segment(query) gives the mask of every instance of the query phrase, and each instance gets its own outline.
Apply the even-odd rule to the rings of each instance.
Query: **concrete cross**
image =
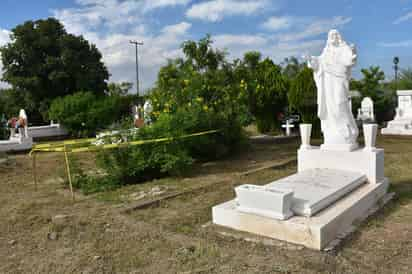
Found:
[[[292,123],[291,125],[289,118],[287,121],[286,119],[286,124],[284,124],[283,123],[282,128],[285,128],[286,130],[286,136],[290,136],[291,134],[291,129],[295,127]]]

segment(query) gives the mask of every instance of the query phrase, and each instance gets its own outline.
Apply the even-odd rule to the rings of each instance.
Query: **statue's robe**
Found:
[[[356,57],[353,51],[345,42],[337,46],[328,45],[324,50],[321,56],[318,57],[318,65],[315,69],[314,76],[318,92],[317,96],[318,104],[318,116],[321,121],[322,130],[326,144],[355,144],[358,134],[358,129],[351,110],[349,102],[349,80],[351,76],[351,68],[354,64]]]

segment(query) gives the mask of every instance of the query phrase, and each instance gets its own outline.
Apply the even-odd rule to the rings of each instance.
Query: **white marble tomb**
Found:
[[[19,119],[24,122],[24,128],[20,127],[17,131],[19,131],[17,133],[15,128],[11,128],[10,131],[10,135],[9,140],[0,140],[0,152],[19,151],[29,150],[31,149],[33,144],[33,140],[31,136],[29,134],[27,125],[28,121],[26,113],[24,109],[21,109],[19,115]]]
[[[412,90],[397,90],[398,102],[398,106],[396,110],[396,115],[394,119],[388,123],[387,127],[382,129],[381,132],[384,135],[412,135]]]
[[[339,237],[351,230],[375,208],[380,206],[385,199],[390,183],[384,175],[384,150],[375,147],[377,124],[363,124],[365,147],[360,149],[356,141],[359,132],[348,102],[348,83],[351,69],[356,58],[355,46],[347,44],[336,30],[329,31],[327,44],[321,56],[311,57],[310,62],[318,89],[318,115],[321,120],[324,144],[320,146],[312,146],[310,142],[311,124],[301,124],[300,129],[302,145],[298,151],[298,162],[297,173],[263,186],[255,185],[242,185],[236,188],[236,199],[213,207],[212,216],[214,224],[294,243],[318,250],[322,250]],[[327,98],[334,93],[341,98]]]

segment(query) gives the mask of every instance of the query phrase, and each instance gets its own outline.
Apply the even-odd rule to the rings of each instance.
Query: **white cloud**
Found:
[[[9,37],[10,33],[10,31],[2,29],[0,29],[0,46],[2,46],[6,44],[10,39]]]
[[[399,24],[412,19],[412,11],[396,19],[393,23],[394,24]]]
[[[221,21],[225,16],[246,15],[252,15],[257,13],[266,8],[270,3],[266,0],[210,0],[210,1],[198,3],[191,6],[186,12],[186,16],[193,19],[198,19],[206,21],[214,22]]]
[[[187,5],[192,0],[123,0],[75,0],[79,7],[51,11],[54,17],[58,18],[63,23],[69,32],[77,34],[82,34],[87,31],[99,29],[97,28],[102,27],[107,28],[107,31],[124,31],[124,28],[132,25],[141,24],[146,13],[151,11],[157,9],[181,5]]]
[[[284,58],[292,56],[299,57],[303,55],[308,55],[319,54],[325,42],[321,40],[303,41],[290,41],[284,42],[280,41],[274,37],[262,34],[256,34],[252,35],[246,34],[235,35],[231,34],[222,34],[212,37],[215,48],[224,48],[228,50],[230,59],[242,58],[245,53],[249,51],[258,51],[262,53],[263,57],[270,57],[276,62],[281,62]]]
[[[190,23],[185,22],[181,22],[181,23],[173,25],[165,26],[162,30],[163,33],[174,34],[180,35],[178,34],[184,34],[190,29],[191,25]]]
[[[167,59],[177,57],[180,53],[179,47],[183,40],[188,38],[188,33],[192,24],[185,22],[164,26],[158,32],[153,32],[148,25],[144,24],[147,20],[146,13],[156,9],[172,6],[189,4],[190,0],[144,0],[140,1],[130,0],[77,0],[79,7],[52,11],[55,17],[63,23],[68,32],[83,36],[98,47],[103,56],[103,60],[108,68],[111,75],[110,80],[115,82],[126,81],[135,82],[135,47],[128,42],[132,40],[144,41],[144,45],[139,46],[139,73],[141,90],[150,88],[156,79],[159,68],[166,63]]]
[[[125,34],[101,34],[90,32],[85,33],[84,36],[97,46],[102,53],[103,59],[111,74],[110,81],[120,82],[127,81],[135,83],[135,49],[133,45],[129,44],[129,40],[134,40],[143,41],[145,45],[139,46],[139,72],[141,89],[144,90],[151,87],[156,79],[159,68],[166,63],[168,58],[174,58],[178,57],[181,51],[179,49],[181,42],[186,39],[191,26],[188,22],[183,22],[178,24],[166,26],[157,35],[153,35],[142,32],[136,31]]]
[[[0,47],[3,46],[10,41],[9,34],[10,36],[10,31],[2,29],[0,29]],[[0,57],[0,78],[1,80],[3,66],[1,60],[1,55]],[[0,88],[3,88],[9,86],[5,83],[0,81]]]
[[[271,17],[265,21],[261,26],[265,29],[271,31],[275,31],[289,28],[293,23],[294,19],[291,17]]]
[[[265,45],[268,42],[266,38],[262,36],[256,35],[251,35],[243,34],[239,35],[227,34],[220,34],[222,35],[217,35],[211,38],[214,40],[214,45],[218,48],[226,48],[232,46],[248,47],[259,46]]]
[[[341,27],[351,22],[352,18],[348,17],[337,16],[330,19],[318,19],[306,24],[302,20],[302,24],[305,24],[302,30],[294,32],[290,32],[282,35],[278,37],[283,41],[292,41],[303,40],[308,38],[315,37],[321,34],[327,33],[330,29],[335,28]]]
[[[144,11],[149,11],[154,9],[161,8],[169,6],[173,6],[186,5],[190,3],[192,1],[190,0],[146,0],[145,3],[144,7]]]
[[[412,40],[407,40],[403,41],[391,42],[386,42],[378,43],[378,46],[383,47],[391,48],[408,47],[412,47]]]

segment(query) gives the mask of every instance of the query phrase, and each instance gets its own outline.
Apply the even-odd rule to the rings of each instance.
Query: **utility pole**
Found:
[[[399,61],[399,57],[394,57],[393,61],[394,67],[393,66],[395,73],[395,89],[397,92],[398,86],[398,72],[399,66],[398,68]]]
[[[143,44],[143,42],[139,42],[137,41],[131,40],[130,43],[135,45],[136,55],[136,89],[138,97],[139,95],[139,75],[138,58],[138,46],[144,45]]]

